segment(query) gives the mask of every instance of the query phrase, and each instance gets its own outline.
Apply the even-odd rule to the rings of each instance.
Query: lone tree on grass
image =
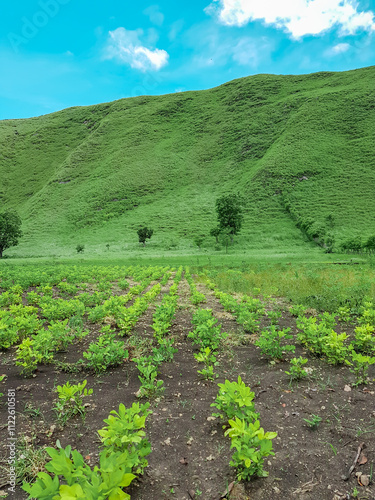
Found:
[[[210,235],[214,237],[215,237],[216,241],[216,243],[219,243],[219,238],[218,240],[220,233],[220,227],[216,227],[210,230]]]
[[[145,227],[138,229],[137,234],[138,234],[139,242],[144,244],[143,245],[144,247],[146,243],[146,239],[150,239],[152,237],[153,233],[153,229]]]
[[[10,247],[18,245],[18,240],[22,235],[21,226],[22,222],[18,214],[15,211],[9,210],[0,213],[0,258],[2,258],[4,250]]]
[[[220,234],[224,231],[229,234],[232,242],[234,235],[238,234],[242,226],[243,217],[242,210],[241,197],[237,194],[232,194],[220,197],[216,201],[216,210],[218,219]],[[212,234],[214,230],[210,233],[215,236],[217,235]]]
[[[225,247],[226,251],[227,254],[228,252],[228,247],[231,241],[231,236],[230,229],[227,228],[222,230],[219,235],[219,240],[221,244]]]

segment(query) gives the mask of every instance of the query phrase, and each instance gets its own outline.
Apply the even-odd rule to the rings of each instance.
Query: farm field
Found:
[[[353,238],[364,243],[373,235],[375,203],[374,196],[375,184],[373,88],[375,66],[350,71],[313,73],[301,75],[256,75],[237,79],[210,90],[173,93],[168,95],[135,97],[97,105],[76,107],[30,119],[0,120],[0,194],[3,208],[16,210],[21,218],[23,235],[18,246],[10,248],[6,255],[17,259],[43,257],[68,258],[76,254],[76,245],[84,245],[87,256],[98,257],[105,252],[108,257],[129,255],[138,256],[208,253],[215,255],[223,250],[209,233],[216,225],[215,202],[220,196],[238,192],[243,198],[243,226],[235,244],[238,252],[243,254],[264,253],[308,254],[330,234],[334,239],[336,250]],[[154,234],[146,249],[139,249],[137,230],[145,225],[152,227]],[[194,241],[197,237],[202,240],[199,249]]]
[[[374,498],[373,469],[375,458],[375,297],[373,269],[367,265],[328,267],[279,266],[236,269],[184,266],[86,265],[8,265],[0,267],[0,381],[2,434],[0,472],[0,493],[4,498],[9,492],[8,438],[15,427],[17,487],[14,495],[11,491],[8,498],[27,499],[29,495],[21,489],[22,479],[32,484],[49,459],[44,447],[71,447],[82,455],[83,463],[93,470],[99,463],[99,454],[109,450],[105,467],[114,485],[122,483],[112,475],[108,456],[115,455],[129,485],[116,497],[140,500],[167,499],[315,499]],[[15,422],[8,420],[7,391],[15,397]],[[74,498],[90,498],[81,481],[83,497],[76,489]],[[257,433],[257,421],[267,434]],[[236,482],[239,473],[244,480]]]

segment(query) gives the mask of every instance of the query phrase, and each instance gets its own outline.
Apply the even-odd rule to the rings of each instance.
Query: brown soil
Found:
[[[321,360],[313,358],[297,345],[295,356],[306,356],[313,370],[310,379],[291,385],[285,371],[289,366],[286,361],[271,365],[253,344],[254,336],[243,334],[242,330],[207,289],[199,287],[207,296],[207,303],[203,307],[211,307],[233,343],[226,342],[219,355],[218,378],[216,382],[203,382],[197,373],[198,364],[192,354],[198,350],[186,336],[192,328],[191,318],[194,307],[189,303],[189,286],[183,279],[179,288],[179,308],[170,334],[175,337],[178,350],[172,363],[163,363],[159,377],[164,381],[164,396],[151,402],[152,415],[148,417],[147,436],[152,445],[149,463],[144,475],[128,490],[134,500],[192,499],[218,500],[225,497],[225,491],[235,478],[235,471],[229,465],[231,457],[230,443],[217,419],[213,419],[211,405],[218,391],[217,382],[234,381],[240,375],[256,394],[255,405],[260,414],[261,425],[267,431],[278,431],[278,437],[273,441],[275,456],[265,460],[265,470],[269,471],[269,477],[255,480],[233,488],[228,498],[257,500],[286,499],[316,500],[354,498],[355,488],[360,492],[358,498],[375,499],[374,485],[360,486],[356,473],[371,475],[375,458],[375,388],[373,384],[356,388],[350,386],[354,378],[347,367],[333,367]],[[103,419],[122,402],[127,407],[137,400],[135,394],[140,386],[136,365],[130,361],[98,377],[86,372],[72,374],[60,372],[53,366],[41,366],[33,379],[25,379],[20,376],[20,369],[14,365],[14,348],[1,355],[2,363],[1,374],[8,375],[1,392],[16,388],[17,434],[32,437],[36,446],[54,446],[58,438],[64,447],[69,444],[80,451],[92,466],[97,460],[100,444],[96,431],[104,426]],[[78,417],[70,420],[63,429],[58,425],[53,408],[56,398],[55,387],[66,382],[77,383],[85,379],[95,393],[86,399],[89,404],[85,423]],[[87,323],[91,333],[78,345],[70,346],[68,353],[59,353],[55,358],[69,362],[75,362],[98,334],[99,326]],[[7,491],[6,442],[7,409],[4,402],[0,407],[2,438],[0,485],[3,491]],[[134,332],[141,338],[152,340],[152,306],[138,323]],[[363,453],[368,461],[362,465],[357,464],[349,479],[344,481],[361,443],[365,443]],[[284,309],[279,324],[296,332],[295,320],[279,302],[276,307]],[[317,430],[311,431],[303,420],[314,414],[323,418]],[[11,498],[22,500],[28,496],[20,488]],[[39,417],[30,411],[30,407],[41,410]],[[268,320],[264,318],[261,325],[266,325]],[[375,376],[373,368],[369,375]]]

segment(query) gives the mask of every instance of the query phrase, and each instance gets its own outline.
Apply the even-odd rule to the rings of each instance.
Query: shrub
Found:
[[[284,357],[284,352],[295,352],[295,345],[282,345],[281,341],[285,339],[292,339],[293,337],[290,333],[290,328],[279,330],[273,325],[268,328],[269,329],[264,329],[261,333],[258,340],[255,343],[256,346],[260,348],[262,353],[269,357],[273,359],[277,359],[282,360]]]

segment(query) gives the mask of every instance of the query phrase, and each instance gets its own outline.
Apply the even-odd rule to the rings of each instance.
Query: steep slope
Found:
[[[303,244],[301,233],[296,227],[296,221],[310,219],[323,226],[327,215],[334,214],[336,239],[359,233],[366,235],[375,233],[374,215],[375,211],[375,100],[374,89],[375,67],[341,73],[321,73],[299,76],[258,75],[237,80],[207,91],[180,93],[157,97],[139,97],[88,107],[72,108],[53,114],[25,120],[0,121],[0,196],[3,206],[17,207],[24,221],[24,245],[42,246],[51,241],[64,245],[81,238],[105,243],[112,234],[112,241],[135,241],[134,230],[141,224],[152,225],[156,233],[191,239],[194,234],[207,234],[215,224],[214,201],[220,194],[235,190],[244,195],[246,201],[243,240],[249,239],[259,245]]]

